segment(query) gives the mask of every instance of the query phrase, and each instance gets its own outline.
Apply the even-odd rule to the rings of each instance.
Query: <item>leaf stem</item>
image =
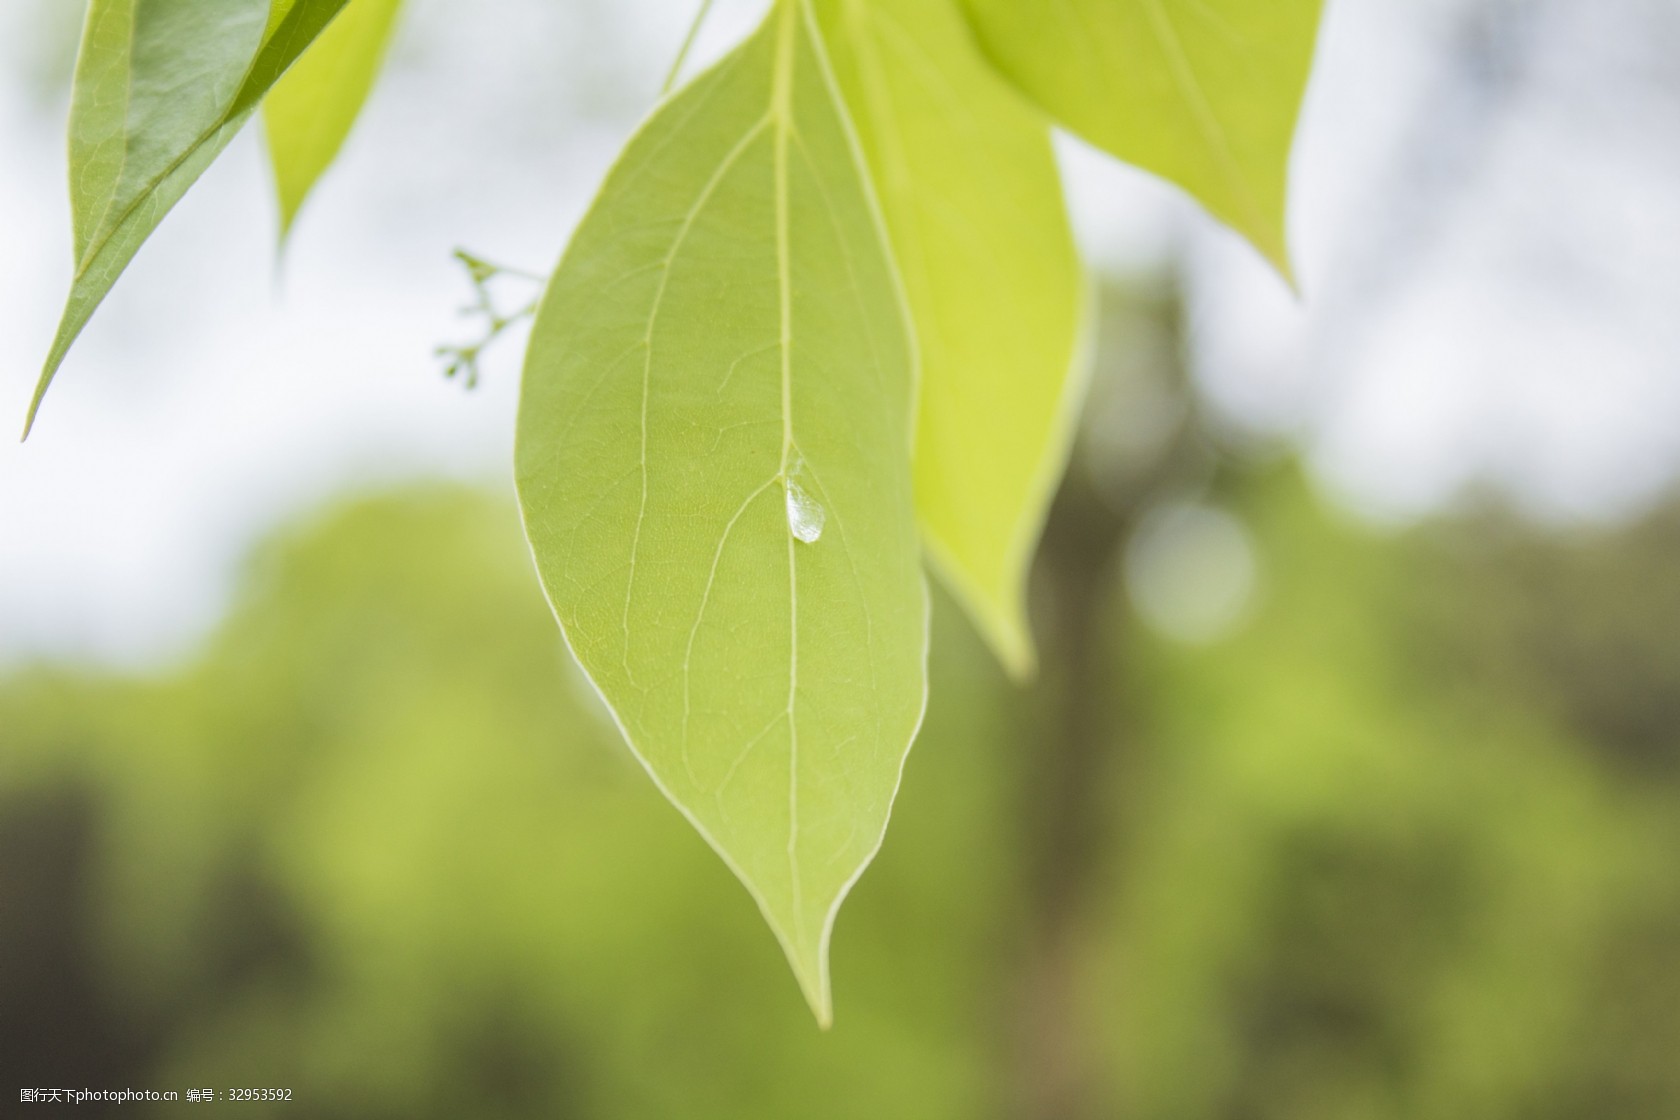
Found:
[[[663,97],[671,92],[675,85],[682,69],[690,54],[702,27],[713,5],[714,0],[701,0],[701,4],[662,86],[659,96]]]

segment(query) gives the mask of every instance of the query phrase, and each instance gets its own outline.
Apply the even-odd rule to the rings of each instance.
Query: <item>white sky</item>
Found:
[[[692,13],[692,0],[414,0],[388,74],[342,160],[305,212],[281,269],[273,250],[274,206],[254,131],[239,140],[158,230],[70,355],[26,447],[11,442],[56,322],[70,267],[61,98],[43,100],[41,73],[67,64],[74,37],[74,0],[7,0],[0,8],[0,634],[0,662],[46,654],[138,663],[181,650],[213,623],[249,542],[278,521],[344,489],[415,477],[473,478],[509,488],[519,338],[503,344],[476,393],[440,378],[432,347],[465,336],[453,312],[469,292],[449,253],[457,244],[535,271],[549,268],[616,149],[649,103]],[[1527,34],[1498,34],[1464,67],[1466,0],[1333,0],[1295,160],[1294,237],[1307,300],[1297,305],[1248,250],[1163,185],[1065,143],[1075,221],[1094,261],[1123,269],[1184,252],[1194,282],[1198,377],[1233,423],[1301,441],[1327,491],[1373,518],[1406,519],[1441,505],[1473,478],[1497,479],[1541,516],[1595,518],[1629,513],[1670,482],[1680,458],[1680,29],[1674,0],[1484,0]],[[722,0],[701,54],[715,54],[753,19],[756,0]]]

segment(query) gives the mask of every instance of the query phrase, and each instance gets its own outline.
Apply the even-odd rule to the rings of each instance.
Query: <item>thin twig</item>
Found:
[[[696,16],[690,27],[660,91],[660,96],[664,97],[674,88],[681,71],[698,37],[700,31],[713,5],[714,0],[702,0]]]
[[[453,255],[466,269],[474,290],[474,301],[460,309],[464,316],[482,318],[485,329],[483,337],[471,344],[444,344],[435,349],[436,356],[446,360],[444,376],[451,379],[465,373],[464,382],[468,389],[476,388],[480,375],[479,361],[483,353],[511,326],[535,315],[540,302],[540,295],[507,314],[498,309],[490,289],[491,282],[502,276],[540,285],[546,281],[540,275],[523,270],[497,264],[459,248]]]

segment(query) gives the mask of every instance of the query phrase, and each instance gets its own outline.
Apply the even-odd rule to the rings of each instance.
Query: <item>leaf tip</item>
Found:
[[[1012,683],[1022,686],[1031,684],[1038,674],[1037,654],[1025,613],[1024,605],[1018,604],[1008,608],[992,608],[977,616],[982,636]]]
[[[277,227],[274,253],[272,283],[274,292],[276,296],[283,292],[289,263],[296,211],[281,211]]]
[[[809,953],[796,950],[777,924],[771,924],[782,942],[802,994],[820,1030],[827,1031],[832,1028],[834,1017],[831,985],[829,975],[826,940],[824,944]]]
[[[1296,299],[1301,299],[1301,288],[1298,275],[1293,261],[1286,217],[1279,212],[1262,221],[1257,218],[1240,223],[1230,216],[1209,210],[1210,214],[1238,235],[1239,239],[1247,243],[1277,275]]]
[[[288,249],[296,215],[296,210],[283,210],[279,213],[276,235],[276,248],[277,266],[282,263]]]
[[[32,431],[38,409],[38,401],[31,404],[27,412],[24,425],[20,436],[19,443],[26,443]]]
[[[46,393],[62,361],[66,344],[55,345],[45,364],[27,409],[25,420],[19,443],[26,442],[31,434]]]
[[[1019,686],[1029,685],[1036,679],[1038,671],[1037,653],[1026,616],[1024,604],[1017,603],[1006,607],[991,604],[975,605],[971,611],[983,639],[1003,668],[1010,681]]]
[[[1038,662],[1025,602],[1024,573],[1000,586],[982,586],[935,535],[925,536],[926,553],[932,567],[1012,681],[1018,685],[1030,684],[1037,676]]]
[[[1281,237],[1276,242],[1262,249],[1263,256],[1276,272],[1287,288],[1292,297],[1298,302],[1303,299],[1303,292],[1298,273],[1292,261],[1287,238]]]
[[[1036,679],[1038,674],[1038,662],[1035,649],[1029,640],[1023,640],[1018,648],[998,649],[999,657],[1007,675],[1014,684],[1021,686],[1031,685]]]
[[[832,1031],[835,1027],[835,1003],[832,996],[828,996],[827,992],[823,992],[822,999],[812,999],[810,992],[806,992],[805,998],[811,1008],[811,1014],[816,1017],[816,1030],[821,1031]]]

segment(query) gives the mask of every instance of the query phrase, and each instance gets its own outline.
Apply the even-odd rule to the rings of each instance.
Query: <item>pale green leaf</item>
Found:
[[[282,238],[289,229],[312,187],[336,158],[372,88],[397,21],[402,0],[351,0],[345,10],[263,100],[263,122],[280,205]]]
[[[927,612],[909,464],[915,369],[904,308],[885,239],[813,17],[803,0],[780,0],[763,27],[731,55],[659,108],[628,145],[562,259],[534,325],[520,407],[516,461],[522,512],[542,581],[571,648],[614,712],[630,745],[659,785],[745,882],[781,943],[819,1020],[829,1021],[828,940],[840,901],[877,850],[924,703]]]
[[[280,75],[343,6],[342,0],[245,0],[91,0],[74,83],[70,130],[71,194],[76,264],[69,299],[29,410],[25,435],[66,352],[145,240],[226,145]]]
[[[1310,71],[1323,0],[964,0],[984,47],[1000,69],[1071,131],[1109,152],[1179,184],[1219,218],[1246,236],[1288,278],[1291,273],[1285,226],[1288,161],[1295,126]]]
[[[1070,233],[1047,124],[997,76],[979,52],[954,0],[821,0],[817,9],[826,29],[840,84],[857,124],[904,279],[922,361],[914,476],[918,511],[930,554],[1006,665],[1019,676],[1029,673],[1035,659],[1025,611],[1025,583],[1034,547],[1070,442],[1072,410],[1082,381],[1081,325],[1085,282]]]

